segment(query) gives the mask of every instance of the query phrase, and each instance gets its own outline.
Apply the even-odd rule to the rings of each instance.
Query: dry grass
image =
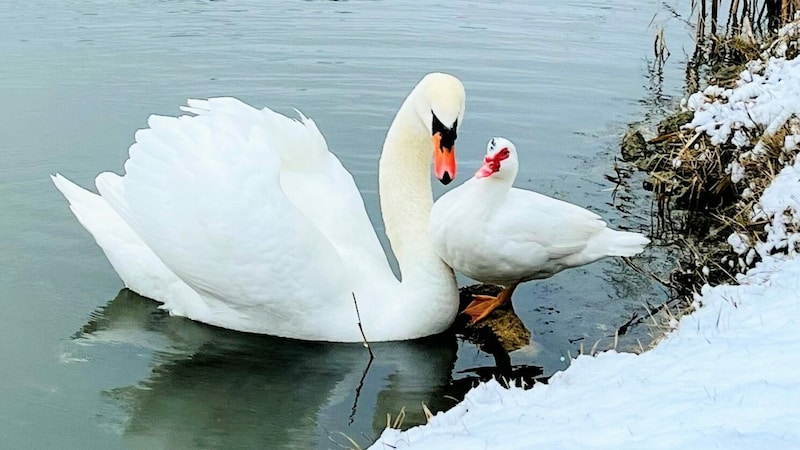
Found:
[[[336,432],[335,436],[344,440],[344,442],[340,442],[332,436],[329,436],[329,440],[340,448],[348,450],[362,450],[362,448],[353,438],[346,434],[341,432]],[[407,415],[404,407],[403,406],[393,418],[391,413],[387,412],[386,415],[386,428],[402,429],[406,419]],[[426,419],[426,423],[430,422],[434,415],[426,404],[422,403],[421,408]],[[377,438],[373,438],[371,443],[368,445],[373,445]]]
[[[652,314],[655,337],[670,329],[673,320],[690,311],[695,294],[706,284],[736,283],[736,275],[745,271],[757,261],[734,253],[726,242],[731,233],[739,233],[752,243],[765,239],[764,222],[752,221],[756,201],[781,169],[792,162],[796,154],[786,152],[783,147],[784,139],[791,125],[787,124],[775,134],[766,136],[758,129],[747,130],[751,142],[761,142],[761,152],[753,152],[753,147],[737,148],[730,144],[712,145],[707,136],[689,129],[673,129],[665,127],[662,134],[650,141],[647,161],[641,167],[649,172],[649,185],[653,192],[657,216],[661,218],[659,230],[662,235],[670,234],[683,250],[683,254],[669,280],[662,282],[672,289],[675,299]],[[734,182],[728,168],[735,161],[744,171],[743,181]]]
[[[396,429],[402,429],[403,425],[405,421],[406,417],[405,407],[402,407],[393,419],[391,413],[387,412],[386,415],[386,427]],[[421,408],[427,423],[431,420],[434,415],[426,404],[422,402]]]
[[[336,435],[346,440],[346,443],[339,442],[335,439],[333,437],[329,437],[329,440],[334,444],[338,446],[338,448],[349,450],[362,450],[362,448],[356,441],[346,434],[341,432],[337,432]]]

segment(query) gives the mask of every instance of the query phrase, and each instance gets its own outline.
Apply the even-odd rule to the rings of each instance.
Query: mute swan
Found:
[[[432,202],[430,166],[434,160],[434,173],[445,185],[455,177],[455,139],[464,114],[465,95],[462,83],[451,75],[436,73],[426,75],[405,99],[387,133],[379,166],[380,199],[386,231],[402,272],[402,283],[395,277],[369,220],[353,178],[330,151],[314,122],[303,116],[295,121],[268,109],[257,110],[231,97],[189,101],[181,117],[150,116],[147,129],[138,131],[122,176],[107,172],[96,177],[97,196],[57,174],[51,178],[64,195],[77,219],[93,236],[127,287],[144,296],[158,300],[169,313],[230,329],[307,340],[354,342],[363,340],[358,320],[368,341],[406,340],[443,332],[452,323],[458,311],[458,292],[453,272],[434,252],[428,236],[428,221]]]
[[[517,152],[513,143],[504,138],[494,138],[489,142],[483,165],[471,179],[445,194],[434,204],[430,218],[430,234],[436,253],[454,269],[480,282],[496,284],[506,287],[495,297],[478,295],[463,312],[469,315],[474,323],[486,317],[491,311],[509,301],[517,285],[525,281],[547,278],[565,269],[584,265],[608,256],[632,256],[641,252],[650,240],[640,234],[609,229],[600,216],[581,207],[534,192],[512,187],[518,168]]]

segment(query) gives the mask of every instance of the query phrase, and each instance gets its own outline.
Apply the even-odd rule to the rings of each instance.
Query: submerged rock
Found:
[[[530,344],[532,334],[513,310],[512,300],[501,307],[494,310],[484,319],[475,324],[470,324],[468,317],[461,315],[454,326],[454,330],[468,340],[479,345],[486,352],[497,356],[497,353],[509,353],[526,346]],[[460,305],[462,310],[471,302],[474,295],[497,295],[503,289],[499,286],[484,284],[479,284],[460,288]]]
[[[623,137],[621,145],[621,155],[624,161],[631,162],[639,160],[643,158],[647,151],[647,143],[641,131],[632,127],[630,127]]]
[[[686,124],[692,121],[694,115],[694,111],[681,111],[673,114],[662,120],[657,127],[659,135],[664,135],[678,132]]]

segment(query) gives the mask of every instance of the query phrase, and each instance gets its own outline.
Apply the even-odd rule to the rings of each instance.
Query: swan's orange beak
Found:
[[[441,183],[447,185],[456,177],[455,143],[450,147],[446,147],[442,146],[442,136],[441,132],[437,132],[432,135],[434,174]]]

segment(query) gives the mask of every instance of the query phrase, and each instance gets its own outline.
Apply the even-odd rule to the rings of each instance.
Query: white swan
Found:
[[[458,292],[453,272],[434,252],[428,236],[428,220],[432,202],[430,167],[433,153],[435,175],[446,184],[455,176],[454,143],[464,112],[465,96],[462,82],[450,75],[436,73],[425,76],[405,99],[388,131],[380,162],[380,197],[386,231],[402,271],[402,283],[394,276],[368,217],[353,179],[331,152],[313,121],[302,116],[298,122],[267,109],[257,110],[233,98],[190,100],[184,110],[192,114],[176,117],[150,116],[147,129],[138,131],[122,176],[106,172],[96,178],[99,197],[57,174],[52,179],[83,226],[92,234],[127,287],[140,294],[158,300],[171,313],[229,329],[301,339],[344,342],[361,341],[355,298],[366,338],[371,341],[405,340],[443,332],[457,315]]]
[[[600,216],[578,206],[527,190],[512,188],[518,169],[517,149],[508,139],[494,138],[489,142],[483,165],[471,179],[445,194],[437,200],[431,212],[430,223],[431,238],[438,255],[454,269],[480,282],[502,285],[506,288],[496,297],[479,296],[463,311],[477,322],[510,299],[516,285],[529,280],[547,278],[565,269],[590,263],[608,256],[632,256],[642,251],[650,240],[640,234],[609,229]]]

